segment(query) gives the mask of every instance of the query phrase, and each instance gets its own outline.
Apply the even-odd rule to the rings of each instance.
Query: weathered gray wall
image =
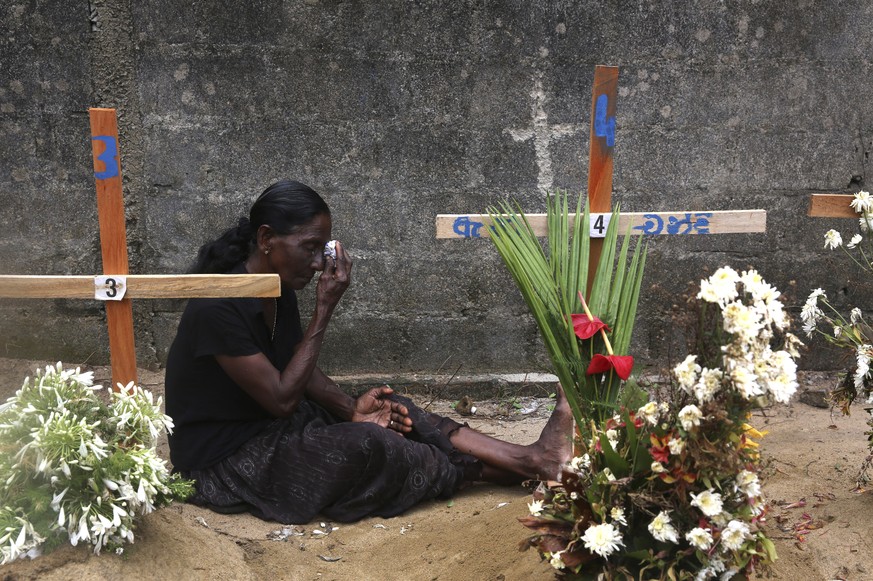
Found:
[[[185,270],[200,244],[233,223],[265,185],[285,175],[309,183],[324,195],[335,213],[335,233],[355,255],[354,282],[333,322],[322,363],[332,373],[505,372],[541,369],[545,359],[528,313],[488,241],[436,241],[433,224],[435,214],[477,212],[509,196],[533,211],[544,210],[543,186],[582,191],[586,182],[591,82],[595,63],[620,66],[614,196],[628,210],[768,209],[768,234],[653,239],[634,352],[647,361],[663,362],[677,343],[667,315],[686,283],[723,264],[755,267],[782,290],[796,289],[795,312],[810,289],[822,285],[842,303],[873,309],[873,286],[856,271],[822,250],[821,235],[827,228],[852,222],[806,219],[807,194],[814,191],[852,192],[865,184],[873,133],[871,70],[873,6],[870,1],[549,1],[364,2],[254,0],[247,2],[13,0],[0,8],[0,273],[93,274],[101,269],[86,109],[94,105],[118,108],[132,273],[171,273]],[[106,362],[105,329],[101,305],[84,301],[0,301],[1,356]],[[173,335],[181,301],[139,301],[135,306],[139,364],[160,365]],[[835,364],[817,350],[805,359],[806,367],[821,368]]]

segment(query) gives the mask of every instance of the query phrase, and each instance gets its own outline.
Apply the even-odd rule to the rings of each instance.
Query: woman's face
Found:
[[[317,271],[323,271],[325,264],[325,259],[323,253],[325,245],[331,238],[331,220],[328,214],[319,214],[306,224],[298,228],[294,233],[287,235],[275,235],[271,237],[270,252],[268,256],[268,264],[273,271],[279,274],[282,284],[295,290],[299,290],[305,287],[312,279]]]

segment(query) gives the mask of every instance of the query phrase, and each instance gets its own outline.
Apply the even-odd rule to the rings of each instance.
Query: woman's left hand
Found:
[[[408,416],[408,411],[405,406],[397,402],[387,399],[394,392],[388,385],[371,389],[357,398],[351,421],[366,422],[371,422],[395,431],[401,434],[410,432],[412,428],[412,420]]]

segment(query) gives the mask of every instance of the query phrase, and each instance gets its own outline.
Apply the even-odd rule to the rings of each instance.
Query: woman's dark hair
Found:
[[[252,206],[248,218],[241,217],[237,226],[227,230],[219,238],[202,246],[199,251],[195,263],[189,272],[196,274],[226,273],[239,263],[247,259],[254,248],[258,229],[262,225],[269,225],[276,234],[281,236],[291,234],[298,228],[308,223],[315,217],[322,214],[330,215],[330,211],[324,200],[311,188],[299,182],[288,180],[280,180],[267,188],[257,199]]]

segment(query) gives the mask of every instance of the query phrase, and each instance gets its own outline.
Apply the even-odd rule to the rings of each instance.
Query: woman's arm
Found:
[[[370,422],[404,433],[410,432],[412,428],[412,421],[405,406],[388,398],[394,391],[388,386],[374,388],[369,390],[355,400],[340,389],[337,384],[316,367],[312,375],[312,380],[306,391],[307,397],[311,399],[345,421]]]
[[[277,370],[263,353],[246,356],[216,356],[216,360],[231,379],[235,382],[273,416],[286,417],[292,414],[304,397],[314,377],[316,386],[322,385],[325,378],[321,372],[315,374],[316,364],[327,326],[336,305],[349,284],[351,261],[338,242],[336,260],[328,259],[317,284],[315,312],[292,358],[282,371]],[[336,404],[342,408],[349,405],[338,400]]]
[[[306,394],[308,398],[314,401],[341,419],[348,421],[352,419],[355,407],[355,400],[339,388],[336,383],[329,378],[316,366],[312,373],[310,382],[306,389]]]

